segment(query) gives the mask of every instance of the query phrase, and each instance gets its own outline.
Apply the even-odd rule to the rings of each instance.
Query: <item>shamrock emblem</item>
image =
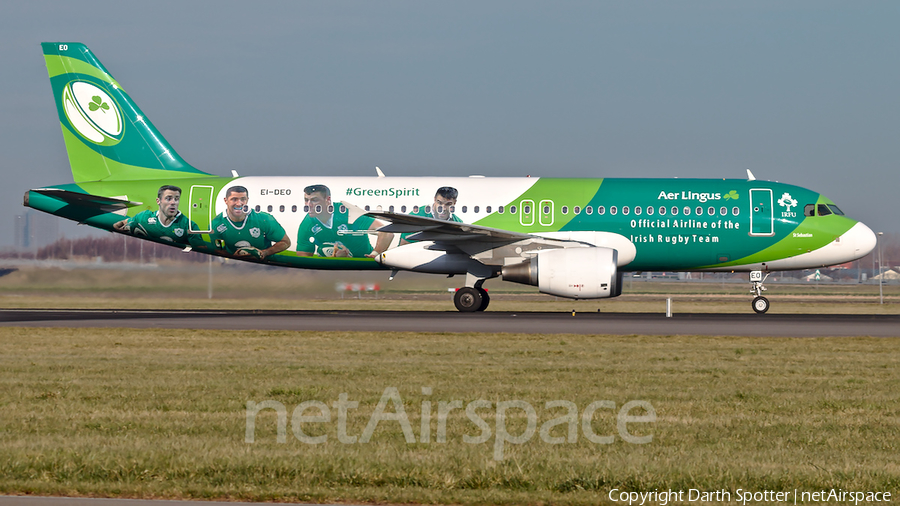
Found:
[[[739,199],[739,195],[736,190],[731,190],[730,193],[724,195],[725,200],[735,200]]]
[[[92,96],[92,102],[88,105],[91,112],[99,110],[105,114],[106,111],[110,109],[108,104],[102,100],[100,96]]]

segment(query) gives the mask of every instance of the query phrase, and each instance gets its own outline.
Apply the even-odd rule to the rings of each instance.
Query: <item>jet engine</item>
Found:
[[[536,286],[543,293],[574,299],[589,299],[614,297],[621,294],[622,282],[622,273],[617,270],[617,250],[608,248],[596,247],[584,247],[547,250],[538,252],[536,256],[522,262],[503,266],[502,271],[502,280]]]

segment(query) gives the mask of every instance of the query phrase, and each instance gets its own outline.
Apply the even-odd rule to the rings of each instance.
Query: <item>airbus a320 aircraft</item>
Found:
[[[829,198],[802,187],[753,179],[692,179],[417,177],[377,177],[265,177],[217,176],[197,170],[179,156],[85,44],[55,42],[42,44],[74,183],[29,190],[25,195],[26,206],[105,230],[214,255],[286,267],[343,270],[398,270],[465,276],[465,286],[456,291],[454,302],[459,311],[482,311],[490,301],[482,283],[493,278],[536,286],[543,293],[580,300],[620,296],[623,272],[654,271],[749,271],[755,312],[767,312],[763,274],[769,271],[814,268],[852,261],[868,254],[876,244],[875,234],[865,225],[845,216]]]

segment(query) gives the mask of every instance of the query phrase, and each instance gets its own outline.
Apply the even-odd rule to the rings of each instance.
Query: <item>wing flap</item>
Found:
[[[416,240],[424,240],[454,242],[483,241],[494,242],[509,242],[535,237],[531,235],[504,230],[457,222],[440,220],[433,218],[386,212],[369,212],[368,215],[390,222],[390,224],[380,228],[379,231],[392,232],[416,233],[409,238]]]

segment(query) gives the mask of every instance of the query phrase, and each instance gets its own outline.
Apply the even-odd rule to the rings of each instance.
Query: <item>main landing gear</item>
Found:
[[[770,306],[768,299],[762,295],[762,292],[768,290],[762,285],[769,276],[767,272],[764,278],[762,271],[751,271],[750,274],[751,290],[751,294],[756,295],[752,301],[752,309],[758,314],[762,314],[767,312]]]
[[[480,287],[476,288],[472,287],[464,287],[457,289],[454,298],[454,303],[457,309],[461,312],[467,312],[484,311],[488,306],[490,301],[490,297],[486,290]]]
[[[482,286],[487,277],[492,277],[490,273],[483,273],[482,277],[469,272],[466,277],[466,286],[458,288],[454,296],[454,303],[457,309],[461,312],[469,312],[484,311],[488,306],[490,302],[490,297],[488,293]]]

